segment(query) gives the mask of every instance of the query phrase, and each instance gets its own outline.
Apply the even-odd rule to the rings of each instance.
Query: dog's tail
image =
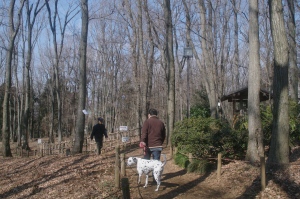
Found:
[[[165,165],[167,161],[166,154],[160,154],[164,157],[164,161],[162,165],[162,166],[166,166]]]

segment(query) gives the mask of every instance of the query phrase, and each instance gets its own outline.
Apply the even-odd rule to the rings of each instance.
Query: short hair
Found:
[[[99,121],[102,123],[104,123],[104,119],[101,117],[99,117],[98,120]]]
[[[156,115],[157,117],[158,111],[156,109],[150,108],[152,109],[149,109],[148,113],[151,115]]]

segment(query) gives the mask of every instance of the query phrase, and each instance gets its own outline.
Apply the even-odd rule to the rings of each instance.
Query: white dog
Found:
[[[137,164],[137,169],[139,176],[138,180],[138,184],[140,184],[140,179],[142,174],[145,173],[146,177],[144,188],[147,187],[148,183],[148,174],[152,171],[153,171],[153,175],[157,183],[157,187],[155,191],[158,191],[159,187],[161,183],[161,176],[165,165],[167,161],[166,156],[165,154],[161,154],[164,156],[164,162],[162,162],[158,160],[148,160],[136,157],[129,157],[127,163],[128,166],[130,166],[134,164]]]

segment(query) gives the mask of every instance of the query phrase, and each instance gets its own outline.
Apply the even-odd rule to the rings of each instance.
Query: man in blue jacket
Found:
[[[97,146],[97,154],[99,155],[101,154],[101,150],[103,146],[103,136],[105,136],[105,138],[108,138],[107,131],[104,124],[104,119],[101,117],[98,118],[98,122],[95,126],[94,124],[92,132],[90,139],[91,138],[92,141],[94,136],[95,138],[95,139]]]

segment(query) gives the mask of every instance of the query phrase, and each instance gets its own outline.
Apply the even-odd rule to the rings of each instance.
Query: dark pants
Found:
[[[102,141],[98,142],[96,142],[97,146],[97,154],[100,155],[101,153],[102,145]]]

